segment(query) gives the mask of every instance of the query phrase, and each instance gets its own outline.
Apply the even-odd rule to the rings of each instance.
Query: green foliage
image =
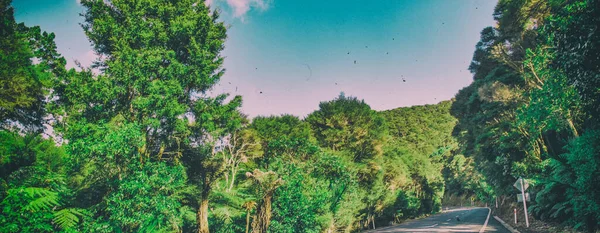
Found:
[[[47,189],[34,187],[20,187],[7,190],[6,196],[0,204],[3,208],[0,218],[1,228],[2,232],[52,232],[54,228],[51,223],[53,216],[51,209],[58,205],[58,197],[57,192],[51,191]]]
[[[265,117],[259,116],[254,118],[250,127],[254,129],[258,132],[260,137],[266,142],[281,138],[281,137],[294,138],[312,139],[313,138],[311,129],[309,124],[305,121],[301,121],[298,117],[290,115],[283,115],[281,116],[275,116]]]
[[[84,216],[83,215],[83,210],[75,208],[67,208],[58,211],[54,213],[54,216],[53,221],[59,228],[64,229],[68,229],[76,227],[77,225],[80,221],[80,217]]]
[[[346,97],[342,94],[338,98],[331,101],[321,102],[319,106],[319,110],[314,112],[307,116],[306,121],[310,124],[319,143],[322,147],[337,151],[344,150],[350,152],[351,157],[355,162],[364,161],[381,155],[381,149],[384,138],[386,132],[384,119],[371,109],[364,101],[360,101],[355,97]]]
[[[600,194],[595,186],[599,182],[600,168],[600,134],[596,131],[589,131],[584,134],[570,143],[567,148],[568,152],[555,159],[549,159],[549,167],[551,171],[551,175],[543,183],[543,189],[536,195],[537,203],[532,207],[532,211],[537,216],[544,219],[559,221],[566,221],[570,222],[580,229],[597,229],[600,222],[600,217],[598,210],[600,210]]]
[[[457,143],[451,134],[456,123],[456,118],[450,115],[449,111],[452,101],[443,101],[435,105],[415,106],[407,108],[399,108],[381,112],[387,123],[390,136],[399,144],[406,145],[410,150],[427,155],[430,155],[442,147],[457,147]]]
[[[554,47],[556,57],[550,66],[565,73],[568,84],[573,86],[581,97],[581,102],[586,113],[590,116],[596,117],[600,115],[600,105],[598,101],[600,100],[600,92],[597,90],[600,85],[600,78],[598,78],[598,72],[600,69],[600,59],[597,55],[600,51],[600,34],[597,30],[597,25],[600,24],[600,2],[592,0],[584,0],[570,2],[556,1],[552,14],[547,19],[548,23],[541,28],[542,33],[547,40],[549,40],[549,44]],[[585,119],[585,123],[593,127],[598,127],[598,122],[597,118]]]
[[[106,211],[106,216],[92,222],[86,227],[89,231],[104,232],[120,231],[137,232],[178,231],[183,224],[184,219],[183,215],[182,202],[186,190],[186,177],[185,172],[182,166],[174,166],[159,162],[154,163],[134,164],[130,166],[139,168],[124,179],[117,181],[117,189],[107,195],[105,203],[102,203],[102,212]]]
[[[42,119],[45,115],[45,99],[57,73],[64,71],[66,60],[57,53],[53,33],[41,32],[40,27],[28,27],[21,23],[17,24],[14,18],[14,10],[10,5],[11,0],[1,0],[0,5],[0,73],[0,117],[0,128],[6,129],[16,127],[30,131],[42,131]],[[39,60],[37,64],[32,63],[34,59]]]
[[[0,166],[2,173],[2,183],[0,208],[3,212],[0,216],[0,231],[5,232],[50,232],[75,230],[82,216],[65,216],[61,214],[71,210],[68,205],[70,190],[65,184],[65,168],[67,159],[63,149],[56,146],[52,140],[44,140],[38,135],[28,135],[22,136],[12,132],[0,131],[3,138],[0,157],[3,162]]]
[[[327,192],[323,189],[318,188],[316,179],[308,176],[308,174],[304,173],[301,168],[294,164],[287,164],[281,169],[287,173],[282,178],[287,182],[276,190],[273,210],[274,214],[271,226],[269,231],[287,233],[296,232],[312,232],[317,233],[321,231],[322,225],[319,221],[318,215],[326,211],[323,209]]]
[[[474,75],[474,82],[457,94],[451,113],[459,119],[454,134],[462,145],[461,150],[468,158],[472,158],[479,170],[493,189],[490,193],[503,195],[512,193],[511,183],[519,176],[528,177],[532,182],[531,192],[537,193],[530,210],[535,216],[543,220],[570,224],[579,229],[594,232],[599,228],[598,213],[600,202],[595,184],[598,171],[598,103],[598,73],[600,66],[597,54],[599,33],[597,29],[600,10],[599,2],[594,0],[570,1],[533,1],[505,0],[498,3],[494,14],[498,27],[484,29],[470,68]]]
[[[141,2],[88,0],[80,3],[85,7],[83,28],[100,58],[91,66],[101,71],[97,73],[86,67],[80,72],[72,70],[63,74],[54,88],[50,109],[56,118],[53,127],[68,142],[65,146],[72,158],[70,174],[74,177],[72,184],[78,188],[74,202],[94,212],[83,224],[88,231],[138,231],[142,232],[179,231],[184,227],[195,228],[197,224],[189,223],[190,210],[199,198],[184,195],[190,187],[198,187],[206,192],[204,199],[208,197],[210,184],[197,176],[212,167],[219,169],[222,158],[208,152],[215,148],[220,140],[243,123],[237,109],[241,104],[241,97],[236,97],[229,103],[225,103],[226,94],[212,98],[204,95],[223,75],[221,53],[226,35],[223,23],[217,21],[219,12],[210,12],[207,6],[191,0],[181,1],[146,0]],[[217,171],[211,182],[221,177]],[[179,162],[186,162],[187,170]],[[205,221],[199,226],[207,228]]]

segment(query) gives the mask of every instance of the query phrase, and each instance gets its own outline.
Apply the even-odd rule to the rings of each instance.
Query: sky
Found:
[[[242,111],[250,116],[290,114],[302,117],[318,109],[319,102],[335,99],[342,91],[347,96],[355,96],[363,100],[375,110],[384,110],[416,105],[431,104],[450,99],[462,88],[472,83],[472,76],[467,69],[482,28],[495,25],[492,15],[496,0],[384,0],[374,1],[352,0],[210,0],[205,3],[221,12],[221,19],[228,27],[228,36],[223,53],[225,73],[220,83],[213,88],[210,94],[225,93],[243,96]],[[58,50],[67,60],[69,67],[75,67],[75,60],[88,67],[96,56],[80,25],[83,19],[79,14],[84,11],[78,0],[13,0],[16,20],[30,26],[39,25],[43,30],[55,33]]]

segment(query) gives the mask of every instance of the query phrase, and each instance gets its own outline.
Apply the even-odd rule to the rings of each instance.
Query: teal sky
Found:
[[[376,110],[384,110],[405,106],[429,104],[452,98],[457,91],[471,82],[472,76],[467,69],[481,30],[494,24],[492,15],[496,0],[425,0],[413,1],[391,0],[372,1],[312,0],[211,0],[211,7],[220,9],[223,21],[230,26],[224,54],[226,73],[219,85],[214,87],[213,93],[229,92],[233,95],[242,95],[244,100],[243,111],[251,116],[288,113],[303,116],[317,109],[319,102],[332,99],[342,92],[363,99]],[[55,32],[58,49],[67,59],[71,67],[76,59],[87,66],[95,56],[88,41],[79,25],[83,18],[78,15],[83,11],[77,0],[13,0],[17,21],[24,21],[28,26],[39,25],[43,30]]]

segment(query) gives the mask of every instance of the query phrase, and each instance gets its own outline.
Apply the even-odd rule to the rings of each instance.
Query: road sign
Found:
[[[521,194],[517,194],[518,203],[519,202],[523,202],[523,195]],[[530,201],[530,197],[529,193],[525,193],[526,201]]]
[[[527,181],[521,177],[515,182],[514,187],[515,187],[521,191],[521,198],[520,198],[523,203],[525,219],[527,228],[529,227],[528,214],[527,208],[527,204],[526,204],[529,199],[529,195],[527,194],[526,196],[525,191],[529,186],[529,185]],[[525,196],[525,200],[523,202],[523,196]],[[518,196],[518,200],[519,202],[519,198]]]
[[[512,185],[520,191],[524,192],[529,187],[529,183],[524,179],[521,177]],[[524,187],[524,189],[520,188],[523,187]]]

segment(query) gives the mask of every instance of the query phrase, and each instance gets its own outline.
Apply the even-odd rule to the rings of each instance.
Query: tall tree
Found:
[[[182,220],[181,210],[171,203],[180,201],[181,194],[177,192],[187,180],[187,176],[179,174],[183,171],[180,162],[183,156],[205,156],[198,153],[212,154],[210,150],[188,150],[200,146],[210,145],[213,141],[205,135],[219,135],[218,129],[209,123],[218,112],[207,112],[205,105],[224,104],[225,95],[214,98],[206,96],[205,92],[218,82],[223,73],[221,52],[226,38],[225,27],[218,19],[218,12],[210,12],[209,8],[201,2],[191,0],[177,1],[158,0],[124,1],[82,0],[81,4],[85,7],[83,28],[99,57],[92,66],[100,70],[99,75],[86,68],[83,72],[69,71],[58,84],[54,93],[53,113],[59,121],[55,124],[55,128],[68,142],[67,146],[77,165],[73,171],[73,176],[81,176],[82,194],[86,193],[94,197],[82,204],[96,210],[97,227],[109,226],[129,230],[151,229],[148,224],[167,226],[172,230],[178,230],[178,222]],[[139,224],[131,224],[131,219],[135,219],[135,212],[128,213],[119,208],[112,208],[120,202],[134,198],[129,194],[144,191],[144,187],[131,187],[133,177],[146,180],[150,187],[169,185],[163,192],[157,192],[155,198],[164,199],[166,208],[159,213],[157,209],[144,209],[156,215],[152,222],[143,221]],[[236,97],[233,104],[218,109],[234,113],[241,102],[240,98]],[[197,218],[201,232],[208,232],[208,222]],[[155,177],[168,176],[169,172],[177,173],[169,183]],[[202,186],[194,176],[194,170],[188,176],[194,187]],[[151,203],[152,199],[138,199],[140,206]],[[204,167],[193,167],[200,171]]]
[[[46,97],[57,75],[64,71],[66,60],[57,53],[53,33],[42,32],[39,27],[28,27],[21,23],[17,24],[14,18],[14,9],[10,6],[11,0],[1,0],[0,6],[0,128],[6,129],[15,126],[30,131],[41,131],[45,114]],[[34,65],[34,60],[40,61]]]

